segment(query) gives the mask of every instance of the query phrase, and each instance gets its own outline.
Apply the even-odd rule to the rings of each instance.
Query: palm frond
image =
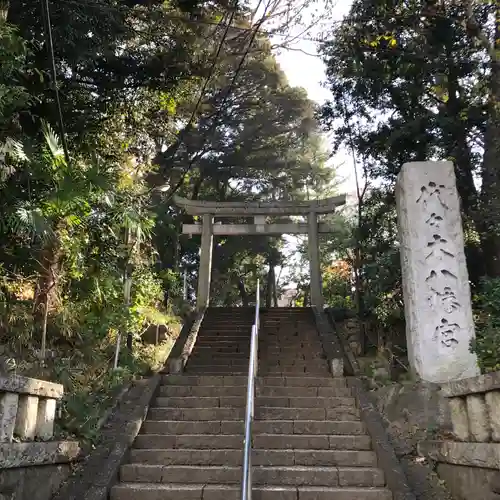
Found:
[[[64,152],[62,147],[60,143],[59,137],[48,122],[42,120],[42,131],[47,145],[54,159],[58,161],[64,161]]]
[[[14,160],[21,161],[26,161],[29,159],[25,153],[23,144],[21,142],[11,138],[7,137],[4,143],[0,145],[0,153],[7,154],[11,155]]]
[[[26,231],[31,233],[39,238],[43,241],[48,241],[53,239],[55,235],[49,222],[39,208],[31,209],[24,207],[17,207],[16,214],[18,222],[15,226],[16,226],[17,231]]]

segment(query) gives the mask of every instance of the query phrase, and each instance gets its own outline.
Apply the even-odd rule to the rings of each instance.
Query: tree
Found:
[[[455,164],[458,190],[462,200],[467,231],[478,235],[485,268],[481,267],[475,237],[468,241],[471,255],[475,255],[475,261],[469,260],[470,274],[475,282],[482,274],[497,275],[496,217],[499,211],[492,208],[497,199],[495,175],[496,168],[491,161],[492,138],[498,133],[493,102],[495,98],[493,89],[495,61],[486,47],[475,42],[480,32],[494,44],[494,30],[489,29],[489,21],[493,11],[493,2],[482,2],[473,8],[473,19],[462,2],[447,1],[432,9],[427,2],[403,2],[394,7],[393,3],[359,0],[354,3],[349,16],[342,24],[333,30],[321,50],[327,65],[328,84],[335,98],[323,108],[324,125],[337,131],[338,144],[352,142],[357,152],[365,159],[369,176],[392,186],[402,164],[408,161],[443,158],[452,159]],[[477,23],[476,35],[471,32],[471,22]],[[480,192],[475,184],[478,176],[482,179]]]

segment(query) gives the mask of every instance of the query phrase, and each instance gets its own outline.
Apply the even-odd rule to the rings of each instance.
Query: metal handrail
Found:
[[[255,384],[258,368],[258,339],[260,320],[260,284],[258,279],[256,293],[255,318],[251,333],[251,340],[246,400],[245,423],[245,430],[243,448],[243,461],[241,491],[241,500],[251,500],[252,496],[252,468],[251,464],[252,442],[252,426],[254,418]]]

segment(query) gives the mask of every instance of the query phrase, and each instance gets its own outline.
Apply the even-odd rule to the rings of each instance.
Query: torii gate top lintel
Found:
[[[306,216],[311,213],[322,214],[333,213],[337,207],[346,204],[346,194],[319,200],[305,201],[280,201],[258,202],[226,202],[190,200],[182,197],[174,196],[174,203],[185,210],[190,215],[202,215],[209,214],[214,216],[233,217],[268,215],[302,215]]]

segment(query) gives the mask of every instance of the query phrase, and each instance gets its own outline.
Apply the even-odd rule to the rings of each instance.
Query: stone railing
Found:
[[[458,441],[479,442],[500,442],[500,372],[488,374],[452,382],[442,385],[442,394],[448,401],[450,410],[454,436]]]
[[[9,443],[13,441],[14,436],[24,441],[32,441],[36,439],[45,441],[52,439],[54,432],[54,424],[57,400],[61,399],[63,395],[63,385],[14,375],[9,376],[0,376],[0,443]]]
[[[71,473],[70,463],[78,460],[80,453],[78,441],[57,440],[54,436],[54,426],[57,402],[63,395],[63,385],[15,375],[0,375],[0,499],[33,500],[50,500],[54,494]]]
[[[420,453],[437,463],[437,470],[440,477],[445,480],[452,493],[457,499],[481,498],[500,499],[500,372],[487,374],[443,384],[441,390],[442,395],[448,403],[451,416],[452,428],[452,439],[428,441],[420,443],[419,448]]]

